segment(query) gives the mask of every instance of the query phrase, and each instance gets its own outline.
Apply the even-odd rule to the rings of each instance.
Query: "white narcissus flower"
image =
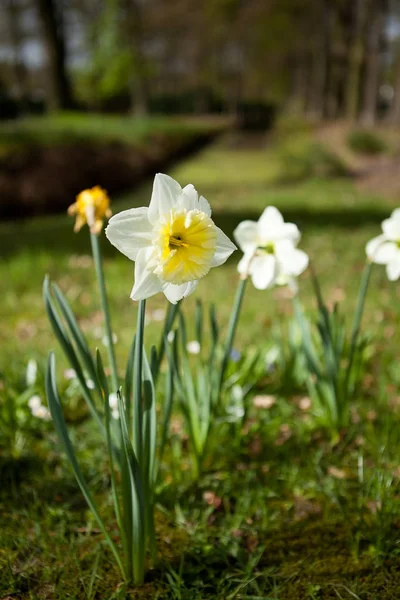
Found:
[[[391,282],[399,279],[400,275],[400,208],[393,211],[390,217],[382,222],[382,227],[383,233],[369,241],[366,246],[366,253],[368,257],[373,263],[385,265],[388,278]]]
[[[300,238],[300,231],[294,223],[285,223],[281,214],[277,208],[269,205],[263,212],[258,222],[247,220],[240,223],[234,232],[235,240],[244,254],[238,265],[238,271],[244,278],[250,275],[254,285],[257,289],[264,290],[276,285],[284,285],[289,283],[307,268],[309,260],[306,253],[296,248]]]
[[[182,188],[176,181],[167,175],[157,174],[154,181],[152,196],[149,207],[135,208],[121,212],[110,219],[106,232],[109,241],[131,260],[135,261],[135,280],[131,295],[132,300],[145,299],[162,291],[171,303],[175,303],[192,293],[197,286],[199,280],[207,274],[210,268],[222,265],[236,248],[226,235],[212,222],[210,205],[204,197],[199,196],[192,184]]]

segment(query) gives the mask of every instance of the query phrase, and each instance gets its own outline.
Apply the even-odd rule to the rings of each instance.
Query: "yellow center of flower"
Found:
[[[160,251],[160,263],[154,272],[164,280],[176,284],[185,283],[199,279],[208,273],[216,249],[217,231],[212,219],[199,210],[171,211],[170,215],[162,219],[156,244]]]

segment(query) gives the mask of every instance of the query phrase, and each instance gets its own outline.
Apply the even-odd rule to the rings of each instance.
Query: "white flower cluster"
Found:
[[[45,421],[50,421],[51,417],[50,412],[47,407],[42,404],[41,396],[35,394],[29,399],[28,404],[29,407],[33,416],[37,418],[41,419]]]

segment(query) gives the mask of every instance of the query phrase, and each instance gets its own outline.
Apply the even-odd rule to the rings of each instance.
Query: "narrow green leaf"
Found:
[[[152,489],[154,482],[156,447],[156,407],[154,383],[150,366],[145,351],[143,347],[143,392],[144,398],[143,421],[143,440],[144,446],[143,450],[144,462],[144,467],[149,485],[150,489]]]
[[[174,366],[169,359],[168,362],[168,367],[165,382],[165,389],[162,424],[160,438],[159,454],[158,459],[157,474],[162,462],[167,438],[172,408],[174,388]]]
[[[134,435],[133,439],[135,452],[139,465],[143,464],[142,460],[143,442],[143,408],[142,385],[143,355],[143,340],[144,334],[145,312],[146,300],[140,300],[138,310],[136,336],[134,352],[133,387],[133,401]]]
[[[203,336],[202,337],[203,329],[203,309],[201,300],[197,299],[196,302],[195,320],[196,324],[196,337],[201,346],[202,342]]]
[[[129,479],[130,490],[132,501],[132,531],[133,551],[132,556],[134,581],[139,584],[143,583],[144,578],[145,566],[146,539],[145,532],[145,501],[141,476],[141,470],[134,450],[130,441],[123,400],[119,390],[118,392],[120,420],[121,431]]]
[[[122,514],[120,504],[115,473],[114,454],[116,451],[112,440],[111,429],[111,420],[109,400],[109,390],[106,376],[104,370],[100,352],[97,348],[96,355],[96,364],[97,376],[102,389],[104,406],[105,422],[107,445],[110,467],[111,485],[114,508],[120,533],[124,548],[124,553],[127,554],[127,541],[125,531],[125,525]]]
[[[152,369],[154,384],[156,384],[158,378],[161,365],[164,357],[166,346],[168,333],[172,330],[176,317],[179,312],[180,308],[180,301],[176,304],[168,303],[167,315],[166,316],[157,354],[157,362],[151,364]]]
[[[103,522],[84,478],[75,454],[68,432],[62,410],[57,388],[55,369],[55,357],[53,353],[49,353],[46,374],[46,394],[48,401],[50,411],[55,427],[57,434],[61,441],[79,486],[104,536],[112,551],[123,576],[126,578],[125,570],[118,550]]]
[[[103,435],[105,435],[104,425],[94,403],[89,389],[87,385],[81,365],[71,341],[58,314],[51,296],[48,276],[46,277],[43,286],[43,293],[45,306],[48,317],[54,332],[72,368],[75,370],[77,378],[80,384],[84,398],[93,417],[97,423]]]
[[[132,406],[133,384],[134,361],[135,343],[136,336],[134,336],[131,344],[126,368],[125,377],[125,393],[126,413],[126,417],[129,428],[130,435],[132,435],[133,428],[132,419]]]

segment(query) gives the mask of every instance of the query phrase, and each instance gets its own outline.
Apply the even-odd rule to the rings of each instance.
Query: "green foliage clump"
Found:
[[[373,155],[382,153],[388,150],[387,143],[375,132],[368,130],[352,130],[347,137],[347,144],[354,152]]]
[[[311,121],[303,116],[297,113],[292,113],[282,112],[277,118],[275,122],[274,133],[279,137],[281,137],[296,134],[304,134],[309,133],[313,130],[313,125]]]
[[[302,141],[288,142],[282,143],[279,154],[281,177],[284,182],[303,181],[309,178],[331,178],[348,176],[348,170],[344,162],[334,153],[318,143],[300,140]]]

